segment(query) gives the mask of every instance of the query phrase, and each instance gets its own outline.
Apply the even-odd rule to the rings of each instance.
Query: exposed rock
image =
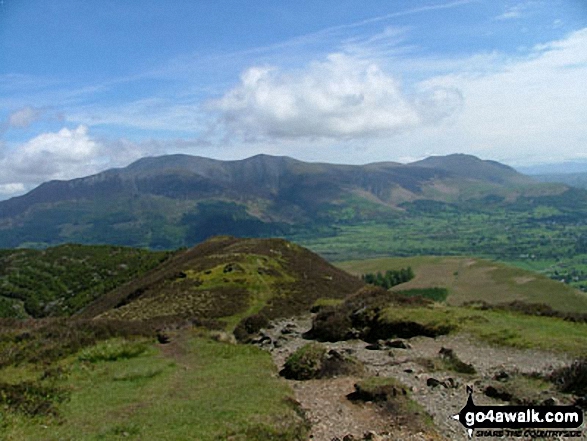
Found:
[[[541,404],[545,406],[557,406],[561,404],[559,399],[558,399],[555,397],[550,397],[546,399],[541,403]]]
[[[513,397],[513,395],[501,387],[496,387],[491,385],[486,387],[484,391],[485,395],[491,398],[498,399],[504,401],[511,401]]]
[[[157,331],[156,336],[158,343],[163,344],[167,344],[170,342],[170,338],[168,334],[167,334],[162,331]]]
[[[365,345],[365,349],[372,350],[380,350],[384,348],[379,340],[378,342],[372,343],[366,346]]]
[[[407,349],[411,349],[412,347],[406,340],[402,339],[393,339],[395,340],[390,340],[385,343],[386,346],[392,348]]]
[[[377,441],[383,441],[383,437],[375,432],[374,431],[370,431],[366,433],[363,438],[364,440]]]
[[[493,378],[498,381],[504,382],[508,380],[510,377],[510,376],[507,372],[502,370],[495,374]]]

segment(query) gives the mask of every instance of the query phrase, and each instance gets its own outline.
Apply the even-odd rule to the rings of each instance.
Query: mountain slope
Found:
[[[140,160],[124,168],[105,171],[96,175],[69,181],[53,181],[45,183],[25,195],[0,202],[0,247],[38,247],[68,242],[89,243],[105,243],[166,249],[198,243],[212,235],[225,234],[256,237],[286,235],[303,228],[315,231],[340,222],[349,223],[393,218],[403,214],[402,204],[423,200],[458,203],[495,194],[514,200],[528,191],[552,191],[552,184],[539,184],[501,164],[464,155],[431,158],[411,164],[377,163],[360,166],[302,162],[291,158],[260,155],[240,161],[221,161],[186,155],[171,155]],[[564,190],[563,186],[555,187],[555,192]]]
[[[158,317],[181,317],[200,320],[219,320],[224,326],[233,327],[242,319],[260,312],[270,318],[289,316],[306,311],[318,297],[342,298],[364,285],[360,280],[331,265],[317,255],[299,246],[281,239],[239,239],[232,237],[215,237],[193,248],[177,254],[152,271],[101,297],[83,311],[80,315],[87,318],[93,317],[136,320]]]
[[[172,254],[168,252],[157,252],[121,247],[105,246],[62,245],[44,250],[0,250],[0,317],[28,317],[37,318],[53,316],[69,316],[93,301],[100,296],[157,266]]]
[[[540,182],[550,182],[561,183],[578,188],[587,189],[587,172],[580,172],[576,173],[571,173],[549,174],[543,174],[531,176],[535,179]]]

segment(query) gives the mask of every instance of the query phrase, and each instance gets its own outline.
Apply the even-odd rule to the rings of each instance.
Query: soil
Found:
[[[353,391],[358,378],[350,377],[304,381],[288,380],[312,425],[311,440],[321,441],[371,439],[433,440],[444,439],[467,439],[465,428],[451,417],[459,412],[467,401],[466,385],[472,386],[474,402],[479,405],[507,404],[501,401],[487,397],[483,392],[487,384],[497,375],[547,373],[572,361],[568,356],[546,352],[489,345],[466,335],[458,334],[435,337],[415,337],[404,341],[409,349],[382,347],[378,349],[361,340],[354,340],[323,344],[329,349],[352,355],[364,363],[368,375],[396,378],[409,389],[412,399],[421,405],[432,418],[435,427],[423,432],[409,425],[399,426],[390,415],[376,404],[351,402],[346,396]],[[311,317],[308,315],[291,319],[275,321],[261,335],[256,344],[270,352],[278,369],[282,369],[285,359],[295,350],[308,342],[302,335],[311,328]],[[452,371],[430,371],[421,360],[440,360],[439,353],[442,348],[449,348],[465,363],[470,363],[476,369],[476,375],[463,374]],[[545,399],[553,397],[546,392]]]

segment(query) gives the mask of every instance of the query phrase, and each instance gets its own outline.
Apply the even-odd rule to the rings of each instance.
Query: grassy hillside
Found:
[[[587,312],[587,294],[562,283],[554,281],[540,274],[484,259],[459,257],[430,257],[423,256],[407,258],[381,258],[339,263],[340,268],[357,275],[389,270],[398,270],[409,266],[414,270],[415,278],[408,282],[394,287],[395,291],[419,288],[444,287],[450,291],[446,302],[451,305],[459,305],[473,301],[484,301],[492,304],[507,303],[518,300],[527,303],[544,303],[556,310],[574,312]]]
[[[106,246],[63,245],[45,250],[0,250],[0,317],[29,317],[66,316],[75,313],[103,294],[157,266],[172,254],[168,252],[158,252],[120,247]]]
[[[180,317],[203,320],[215,320],[221,326],[231,329],[242,319],[260,312],[269,318],[293,315],[307,310],[318,297],[324,296],[342,298],[362,286],[361,280],[334,267],[315,254],[299,246],[280,239],[238,239],[231,237],[216,237],[188,250],[178,253],[159,267],[102,297],[83,311],[82,316],[129,320],[139,320],[157,317]]]
[[[173,335],[173,342],[162,347],[145,338],[124,339],[116,338],[90,345],[68,357],[54,361],[18,367],[12,364],[0,370],[0,405],[3,409],[0,424],[0,437],[6,441],[35,440],[167,440],[193,439],[214,441],[222,439],[303,441],[306,435],[306,423],[299,415],[290,390],[277,376],[269,354],[251,346],[235,345],[213,341],[197,331],[185,330]]]

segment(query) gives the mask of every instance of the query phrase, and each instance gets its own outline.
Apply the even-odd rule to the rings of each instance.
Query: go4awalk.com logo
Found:
[[[471,438],[474,432],[476,436],[548,438],[562,437],[569,438],[581,438],[582,430],[572,430],[580,427],[583,423],[583,412],[578,406],[477,406],[473,401],[472,388],[467,386],[468,399],[466,405],[453,418],[462,424]]]

